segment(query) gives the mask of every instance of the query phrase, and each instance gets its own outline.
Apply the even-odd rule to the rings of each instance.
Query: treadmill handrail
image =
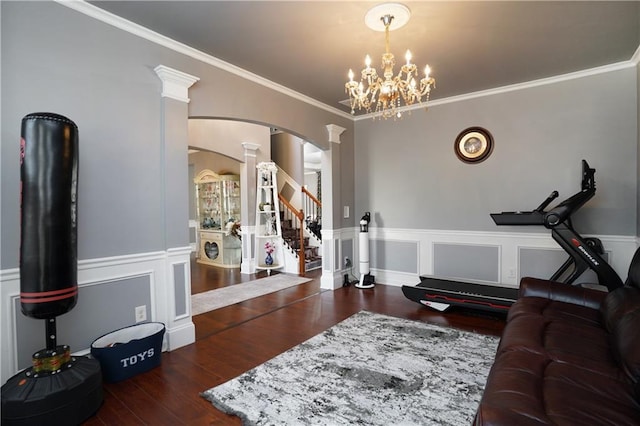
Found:
[[[581,190],[577,193],[566,199],[547,212],[543,211],[558,195],[558,191],[553,191],[536,209],[530,212],[509,212],[495,213],[489,214],[497,225],[542,225],[550,229],[566,221],[573,213],[579,209],[590,199],[595,195],[595,169],[591,168],[583,158],[582,163],[582,173]]]
[[[554,190],[534,211],[539,212],[543,212],[546,207],[554,200],[559,196],[559,192]]]
[[[544,214],[544,225],[548,228],[552,228],[564,222],[572,214],[579,209],[590,199],[595,195],[595,186],[577,193],[565,200],[549,211]]]
[[[569,198],[563,201],[544,215],[544,223],[545,227],[552,228],[564,222],[572,214],[579,209],[590,199],[594,196],[596,191],[595,182],[595,169],[589,167],[588,163],[583,158],[582,163],[582,172],[581,191],[575,194]]]

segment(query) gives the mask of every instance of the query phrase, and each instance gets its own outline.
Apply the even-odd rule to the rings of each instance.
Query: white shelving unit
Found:
[[[276,179],[277,167],[274,162],[262,162],[257,165],[256,218],[255,247],[256,251],[256,270],[266,270],[269,275],[273,269],[283,268],[285,259],[282,244],[280,215],[277,194],[277,183]],[[274,249],[271,255],[272,263],[269,263],[266,247],[267,243],[273,245]]]

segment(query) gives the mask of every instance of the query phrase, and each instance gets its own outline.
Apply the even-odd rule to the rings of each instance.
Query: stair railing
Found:
[[[299,241],[299,248],[298,252],[299,264],[299,275],[304,276],[306,271],[305,264],[304,230],[303,222],[304,220],[304,213],[302,209],[296,210],[287,199],[286,199],[278,192],[278,198],[283,208],[279,210],[284,214],[282,222],[286,220],[290,220],[293,228],[297,230]],[[298,220],[294,225],[294,218]]]
[[[303,185],[302,190],[303,206],[303,210],[307,212],[308,223],[306,224],[308,225],[313,222],[315,223],[315,226],[310,226],[310,231],[314,233],[318,239],[321,239],[319,228],[321,218],[322,210],[322,203],[311,193]]]

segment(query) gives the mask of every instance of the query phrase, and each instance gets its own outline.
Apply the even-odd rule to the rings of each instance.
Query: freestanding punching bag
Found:
[[[93,358],[71,356],[69,345],[57,345],[56,317],[70,311],[77,303],[77,219],[78,129],[74,122],[63,116],[51,113],[32,113],[22,119],[20,147],[21,193],[20,295],[22,313],[28,317],[45,320],[46,348],[32,354],[32,366],[13,376],[2,387],[2,425],[33,425],[42,424],[71,425],[79,424],[97,411],[103,400],[100,364]]]
[[[77,222],[76,217],[78,150],[78,129],[72,121],[62,116],[53,114],[29,114],[22,120],[21,137],[21,201],[20,294],[21,308],[24,315],[39,319],[49,319],[66,313],[75,306],[77,299]]]

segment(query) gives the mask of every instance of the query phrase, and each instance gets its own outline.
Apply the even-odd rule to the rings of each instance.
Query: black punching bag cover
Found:
[[[51,113],[33,113],[22,118],[21,135],[21,197],[20,300],[23,314],[32,318],[47,319],[66,313],[75,306],[77,298],[77,228],[76,207],[78,155],[78,130],[74,122],[63,116]]]

